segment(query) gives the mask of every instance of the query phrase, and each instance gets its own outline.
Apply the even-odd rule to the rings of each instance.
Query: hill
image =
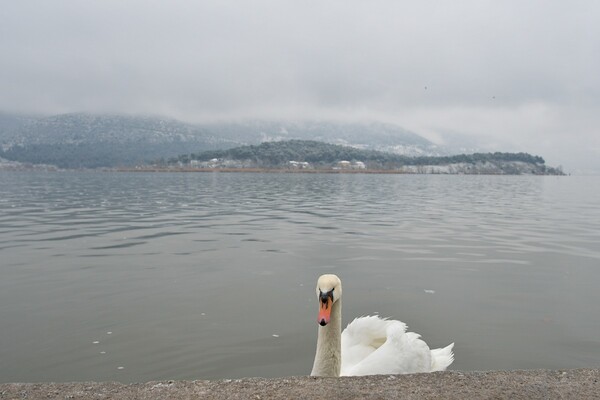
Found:
[[[3,115],[0,119],[0,156],[8,160],[38,164],[52,164],[64,168],[84,168],[111,167],[121,165],[132,165],[149,160],[181,153],[193,148],[206,150],[238,145],[216,137],[198,127],[173,120],[145,117],[113,116],[106,115],[100,116],[84,114],[68,114],[50,117],[19,117]]]
[[[294,122],[254,121],[223,123],[191,124],[165,118],[114,115],[66,114],[46,117],[13,115],[0,113],[0,157],[13,161],[37,164],[50,164],[65,168],[86,168],[131,166],[161,158],[170,158],[186,152],[198,152],[257,144],[267,141],[277,141],[295,139],[312,140],[353,146],[358,148],[384,150],[407,155],[432,155],[441,152],[435,145],[418,135],[393,125],[377,123],[340,123],[321,121]]]
[[[544,158],[526,153],[477,153],[468,155],[464,154],[451,156],[424,156],[414,157],[372,150],[366,150],[315,141],[292,140],[276,142],[266,142],[259,145],[243,146],[224,150],[208,151],[195,154],[186,154],[169,160],[167,164],[171,166],[195,166],[201,168],[261,168],[348,169],[393,170],[410,173],[452,173],[475,174],[516,174],[563,175],[561,170],[545,166]]]
[[[175,159],[183,164],[193,159],[189,154],[211,154],[210,158],[227,159],[232,166],[242,163],[256,165],[281,166],[290,161],[300,161],[322,166],[344,160],[362,160],[368,168],[392,169],[401,167],[408,172],[435,172],[472,173],[474,164],[478,166],[477,171],[488,173],[517,173],[522,170],[531,173],[546,173],[544,163],[521,156],[522,160],[499,160],[497,154],[491,159],[489,155],[451,156],[451,149],[439,147],[420,136],[395,125],[380,123],[349,123],[325,121],[254,121],[194,124],[164,118],[117,115],[96,115],[81,113],[46,116],[14,115],[0,112],[0,159],[8,160],[2,164],[11,169],[41,164],[45,168],[99,168],[130,167],[148,163],[158,159]],[[230,148],[233,153],[222,153]],[[258,147],[260,154],[253,154]],[[195,160],[201,162],[204,155]]]

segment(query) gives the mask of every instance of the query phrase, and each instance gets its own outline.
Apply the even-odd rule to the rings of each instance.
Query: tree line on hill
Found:
[[[520,162],[535,165],[541,168],[541,172],[554,173],[559,173],[559,171],[545,166],[545,160],[541,157],[522,152],[516,153],[506,153],[500,152],[488,153],[463,154],[448,156],[426,156],[414,157],[372,150],[367,150],[315,141],[295,140],[288,141],[267,142],[256,145],[244,146],[222,150],[205,151],[200,153],[185,154],[168,160],[167,164],[188,164],[193,160],[200,162],[205,162],[216,159],[221,160],[235,160],[251,162],[255,167],[267,167],[274,168],[287,166],[290,161],[308,162],[315,166],[331,166],[342,160],[352,161],[361,161],[367,164],[369,168],[392,169],[404,166],[435,166],[464,163],[472,164],[508,162]]]

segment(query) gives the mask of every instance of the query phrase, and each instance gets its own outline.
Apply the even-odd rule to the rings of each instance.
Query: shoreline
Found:
[[[117,172],[193,172],[208,173],[212,172],[235,173],[304,173],[313,174],[326,173],[335,174],[339,173],[360,174],[411,174],[406,172],[398,170],[381,170],[365,169],[361,170],[339,169],[298,169],[276,168],[164,168],[159,167],[155,168],[118,168],[114,170]]]
[[[0,384],[0,399],[114,399],[289,399],[333,398],[348,399],[506,399],[550,399],[557,398],[580,399],[597,399],[600,392],[600,369],[571,369],[567,370],[528,370],[473,372],[450,371],[407,375],[383,375],[360,377],[324,378],[307,377],[226,379],[214,381],[201,380],[191,381],[161,381],[126,384],[111,382],[38,383],[10,383]]]
[[[126,172],[185,173],[264,173],[321,174],[388,174],[411,175],[454,175],[507,176],[564,176],[566,175],[546,174],[527,174],[487,173],[454,173],[432,172],[414,172],[398,170],[370,169],[300,169],[278,168],[174,168],[152,167],[134,168],[117,168],[105,170],[108,172]]]

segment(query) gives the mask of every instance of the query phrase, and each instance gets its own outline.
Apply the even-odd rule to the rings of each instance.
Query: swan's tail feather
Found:
[[[445,347],[431,350],[431,371],[444,371],[454,360],[454,355],[452,350],[454,346],[454,343],[452,343]]]

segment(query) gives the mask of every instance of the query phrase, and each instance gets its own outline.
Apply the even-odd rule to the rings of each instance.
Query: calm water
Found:
[[[371,313],[402,319],[434,348],[456,341],[454,370],[600,367],[600,177],[518,177],[189,173],[185,174],[67,173],[0,173],[0,381],[135,381],[301,375],[310,373],[316,339],[316,279],[322,272],[335,272],[344,280],[344,320]]]

